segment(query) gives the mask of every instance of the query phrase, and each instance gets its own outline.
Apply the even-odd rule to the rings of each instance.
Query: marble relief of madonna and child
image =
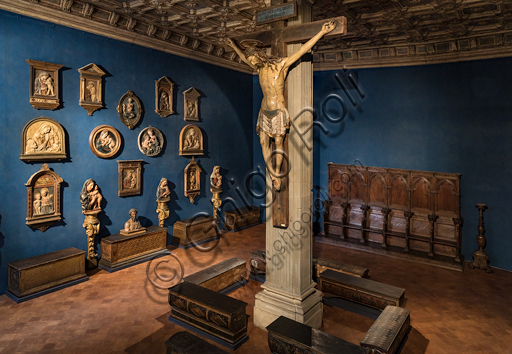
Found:
[[[48,160],[61,160],[66,158],[66,148],[64,131],[61,125],[57,122],[49,118],[43,117],[39,117],[27,123],[22,133],[22,152],[20,158],[25,161]]]

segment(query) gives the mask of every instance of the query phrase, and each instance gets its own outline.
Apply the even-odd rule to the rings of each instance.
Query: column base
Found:
[[[283,293],[263,286],[264,290],[256,294],[254,312],[254,325],[264,330],[274,321],[282,315],[288,318],[307,325],[313,328],[319,329],[322,325],[323,315],[322,292],[314,288],[315,284],[313,283],[311,288],[303,294],[302,298]]]

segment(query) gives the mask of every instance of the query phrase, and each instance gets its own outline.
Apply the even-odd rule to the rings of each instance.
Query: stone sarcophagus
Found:
[[[101,240],[101,259],[99,264],[100,268],[104,269],[110,272],[141,262],[151,257],[167,251],[167,230],[166,228],[153,225],[148,227],[146,232],[138,233],[130,235],[117,234],[106,237]]]
[[[398,352],[403,343],[405,343],[406,338],[410,330],[410,311],[401,307],[391,306],[387,306],[382,312],[366,334],[360,344],[363,347],[371,349],[373,353],[388,354],[393,354]]]
[[[85,251],[72,247],[69,248],[33,257],[13,262],[8,264],[9,280],[7,291],[7,295],[17,302],[26,301],[35,296],[36,292],[42,294],[65,286],[88,280],[85,270]]]
[[[247,334],[247,326],[246,309],[247,303],[241,301],[189,282],[183,282],[174,286],[169,289],[169,301],[172,311],[170,317],[178,320],[227,342],[233,344],[244,338]]]
[[[288,354],[292,353],[311,354],[369,354],[371,350],[356,345],[321,331],[282,316],[267,326],[269,348],[273,354]]]
[[[218,235],[218,228],[214,218],[210,216],[206,217],[202,216],[180,220],[174,223],[173,230],[173,236],[179,239],[179,248],[187,248],[215,239]]]
[[[192,283],[211,290],[218,292],[238,282],[240,282],[246,279],[247,275],[246,261],[239,258],[234,257],[204,269],[182,279],[185,281]]]
[[[322,291],[336,297],[338,297],[382,310],[388,305],[399,306],[403,303],[405,291],[405,289],[363,278],[338,272],[329,269],[321,273],[320,280]]]
[[[236,209],[225,211],[225,228],[231,231],[236,230],[250,226],[260,223],[260,208],[255,206],[248,207],[244,207]]]

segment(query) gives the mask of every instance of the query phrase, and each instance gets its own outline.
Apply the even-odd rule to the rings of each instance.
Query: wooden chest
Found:
[[[388,305],[400,306],[404,299],[405,289],[371,280],[350,275],[338,272],[329,269],[320,274],[320,283],[323,291],[339,297],[371,307],[383,310]]]
[[[246,261],[236,257],[224,261],[202,270],[186,277],[183,280],[217,292],[245,279],[247,275]]]
[[[8,296],[17,302],[28,300],[27,296],[47,290],[54,289],[65,284],[88,280],[85,270],[85,251],[72,247],[69,248],[45,254],[13,262],[8,264],[9,278],[7,292],[16,297]]]
[[[360,344],[361,346],[369,348],[376,353],[387,354],[392,354],[397,353],[409,332],[410,328],[410,311],[401,307],[387,306],[382,312],[366,334]]]
[[[269,348],[273,354],[286,354],[293,353],[316,354],[366,354],[371,353],[369,349],[361,347],[308,326],[282,316],[267,326]]]
[[[101,259],[99,263],[100,267],[108,271],[114,271],[147,259],[157,254],[167,251],[167,229],[154,225],[148,227],[146,233],[127,235],[117,234],[106,237],[101,240]]]
[[[254,225],[260,223],[260,208],[255,206],[245,207],[225,211],[225,228],[232,231]]]
[[[182,282],[169,289],[169,302],[172,310],[171,317],[177,319],[225,341],[232,344],[243,338],[247,333],[247,326],[246,309],[247,303],[188,282]]]
[[[205,243],[218,237],[217,232],[218,228],[214,218],[210,216],[206,217],[197,217],[180,220],[174,223],[173,230],[173,236],[179,239],[179,248],[188,248],[198,244]]]
[[[321,273],[326,270],[329,269],[347,274],[353,275],[359,277],[367,278],[369,270],[368,269],[352,265],[342,263],[326,259],[320,258],[313,258],[313,263],[315,278],[319,278]]]
[[[165,342],[167,349],[166,354],[227,354],[227,352],[194,335],[189,332],[182,331],[177,333],[172,336]]]

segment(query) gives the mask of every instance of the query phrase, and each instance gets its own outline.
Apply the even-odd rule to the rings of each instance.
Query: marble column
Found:
[[[320,291],[315,288],[316,283],[312,281],[312,218],[313,144],[313,117],[311,111],[298,115],[306,108],[311,108],[313,101],[313,75],[311,55],[305,54],[297,65],[290,70],[287,80],[288,100],[288,108],[292,122],[288,138],[288,150],[291,169],[289,175],[289,199],[290,217],[288,229],[273,228],[271,207],[266,209],[266,281],[262,286],[263,290],[256,295],[254,313],[254,325],[264,329],[281,315],[318,329],[322,326],[323,310]],[[299,15],[297,20],[289,23],[289,25],[311,22],[311,6],[303,1],[298,7]],[[297,51],[302,44],[287,45],[288,56]],[[267,204],[271,204],[270,196],[267,196]]]

